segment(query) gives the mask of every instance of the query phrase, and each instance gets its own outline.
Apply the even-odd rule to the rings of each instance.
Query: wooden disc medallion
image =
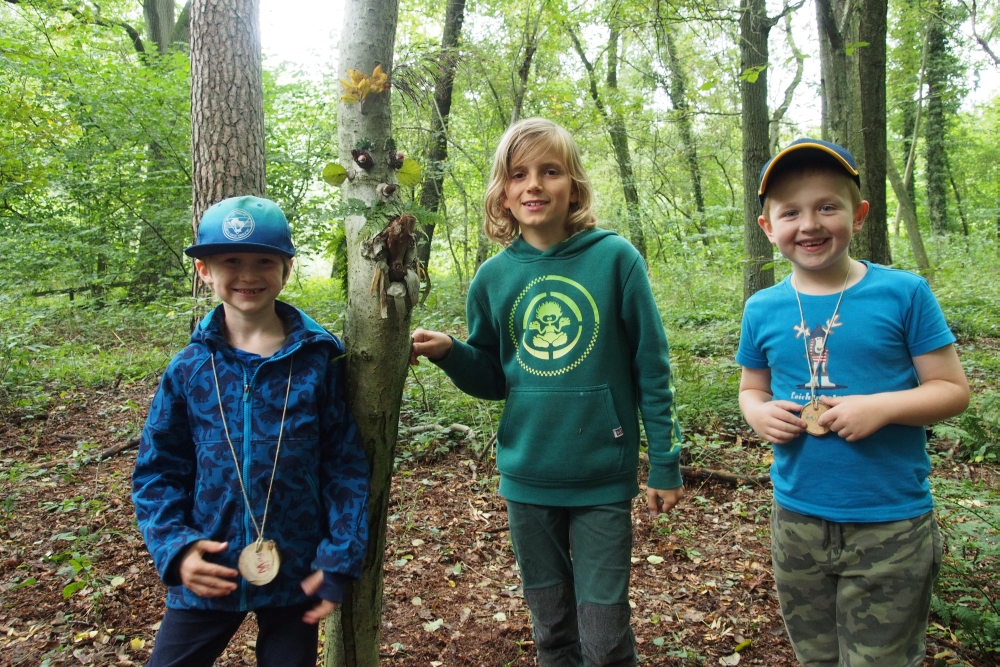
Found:
[[[253,542],[243,549],[238,560],[238,567],[239,571],[248,583],[258,586],[269,584],[276,577],[280,567],[280,557],[275,542],[271,540]]]
[[[807,424],[806,431],[810,434],[816,436],[824,435],[830,432],[829,426],[821,426],[818,422],[820,416],[830,409],[828,405],[818,402],[812,402],[803,407],[800,412],[800,416]]]

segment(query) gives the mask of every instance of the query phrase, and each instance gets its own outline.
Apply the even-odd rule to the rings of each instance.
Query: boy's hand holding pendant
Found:
[[[202,555],[208,553],[221,553],[229,547],[228,543],[208,540],[200,540],[193,543],[182,558],[179,570],[179,575],[184,586],[201,597],[209,598],[226,596],[234,592],[237,586],[234,580],[238,574],[237,570],[206,561]],[[318,604],[304,614],[303,621],[308,624],[315,624],[332,612],[338,605],[326,600],[321,600]],[[302,590],[308,595],[313,596],[318,592],[323,582],[323,571],[317,570],[301,582]]]

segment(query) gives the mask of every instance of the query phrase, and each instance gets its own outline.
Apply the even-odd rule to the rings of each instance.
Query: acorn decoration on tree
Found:
[[[351,152],[353,158],[356,164],[365,171],[370,171],[374,165],[374,160],[368,150],[361,148],[354,148]]]

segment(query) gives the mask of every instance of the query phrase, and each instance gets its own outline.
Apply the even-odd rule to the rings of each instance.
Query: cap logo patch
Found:
[[[253,232],[256,225],[253,218],[249,213],[242,209],[237,208],[233,210],[223,219],[222,226],[222,230],[225,237],[232,241],[242,241],[249,237]]]

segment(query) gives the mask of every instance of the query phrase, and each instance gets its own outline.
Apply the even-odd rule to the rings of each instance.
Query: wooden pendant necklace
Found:
[[[293,355],[291,356],[286,391],[273,467],[265,504],[264,512],[259,527],[254,516],[251,503],[242,477],[239,462],[228,429],[222,403],[220,387],[213,354],[211,359],[220,414],[224,430],[233,458],[238,479],[248,513],[257,535],[256,541],[243,549],[238,560],[238,569],[242,576],[252,585],[261,586],[271,582],[277,575],[280,568],[280,556],[274,540],[264,540],[264,530],[280,452],[284,425],[290,392],[293,362]]]
[[[794,276],[789,280],[795,293],[800,315],[800,325],[796,329],[803,338],[805,347],[805,354],[809,372],[810,402],[800,410],[800,417],[807,423],[806,432],[817,437],[830,432],[830,427],[818,424],[819,418],[830,408],[818,400],[815,393],[815,389],[818,384],[819,369],[822,359],[814,359],[809,347],[810,331],[804,315],[800,295],[795,285]],[[838,313],[849,279],[852,267],[849,262],[847,273],[832,316],[823,328],[824,334],[820,348],[822,356],[828,354],[827,347],[827,340],[833,328],[838,325],[837,321]]]

